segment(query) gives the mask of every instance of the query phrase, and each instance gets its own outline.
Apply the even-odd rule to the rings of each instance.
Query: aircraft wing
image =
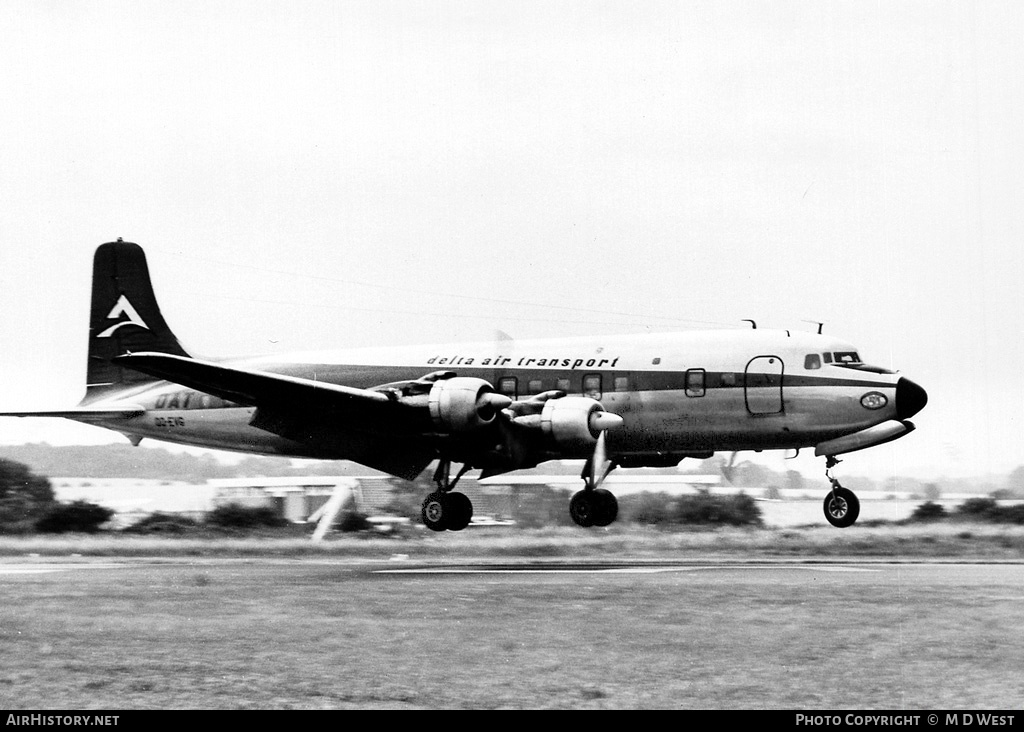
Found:
[[[339,385],[303,378],[238,368],[190,358],[160,353],[136,353],[117,357],[112,361],[129,368],[246,406],[257,407],[250,425],[310,446],[311,450],[328,457],[353,460],[395,475],[412,478],[418,475],[435,456],[433,446],[420,438],[424,425],[414,410],[381,392]]]
[[[246,370],[191,358],[159,353],[135,353],[113,358],[114,362],[152,376],[172,382],[248,406],[259,406],[264,403],[292,401],[341,404],[358,407],[391,404],[391,400],[383,393],[261,371]]]

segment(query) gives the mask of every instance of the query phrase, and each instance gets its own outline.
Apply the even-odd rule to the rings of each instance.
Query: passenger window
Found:
[[[818,353],[806,354],[804,368],[810,370],[821,369],[821,359]]]
[[[558,378],[556,384],[556,389],[569,393],[571,390],[571,383],[570,379],[566,378]]]
[[[499,392],[513,399],[518,399],[517,388],[517,377],[502,377],[499,382]]]
[[[584,377],[583,384],[583,394],[588,397],[599,400],[602,395],[601,375],[597,374],[592,374]]]
[[[528,391],[530,395],[540,394],[543,390],[542,381],[538,379],[528,381]]]
[[[622,376],[618,376],[614,378],[614,390],[617,392],[625,392],[629,390],[628,377]]]
[[[700,397],[705,395],[705,375],[706,373],[704,369],[691,369],[686,372],[686,395],[692,397]]]

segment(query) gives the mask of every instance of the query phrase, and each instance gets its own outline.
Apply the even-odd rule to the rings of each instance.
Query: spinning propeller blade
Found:
[[[584,476],[588,481],[591,487],[597,489],[615,466],[607,459],[606,436],[606,431],[622,424],[623,420],[620,416],[604,411],[592,413],[590,424],[592,429],[599,432],[596,442],[594,452],[588,462],[590,476]]]

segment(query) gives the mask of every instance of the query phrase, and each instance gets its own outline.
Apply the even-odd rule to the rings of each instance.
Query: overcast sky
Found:
[[[1021,317],[1024,279],[1024,7],[1018,2],[410,2],[74,2],[2,1],[0,11],[0,408],[60,407],[76,403],[83,391],[91,260],[96,245],[120,237],[144,245],[165,316],[188,347],[209,356],[312,348],[488,339],[498,328],[517,338],[742,326],[747,317],[766,327],[825,329],[856,344],[865,360],[898,369],[927,389],[932,402],[915,420],[919,431],[891,445],[847,456],[846,472],[932,476],[1005,472],[1024,463]],[[0,419],[0,443],[122,440],[113,433],[57,421]],[[802,456],[793,466],[823,471],[821,460]]]

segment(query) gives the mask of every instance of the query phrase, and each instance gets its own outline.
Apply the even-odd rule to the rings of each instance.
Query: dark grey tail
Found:
[[[188,356],[162,316],[154,294],[144,253],[139,245],[120,240],[104,244],[95,251],[94,261],[87,378],[87,401],[114,388],[152,381],[151,377],[111,363],[111,359],[124,354],[148,351]]]

